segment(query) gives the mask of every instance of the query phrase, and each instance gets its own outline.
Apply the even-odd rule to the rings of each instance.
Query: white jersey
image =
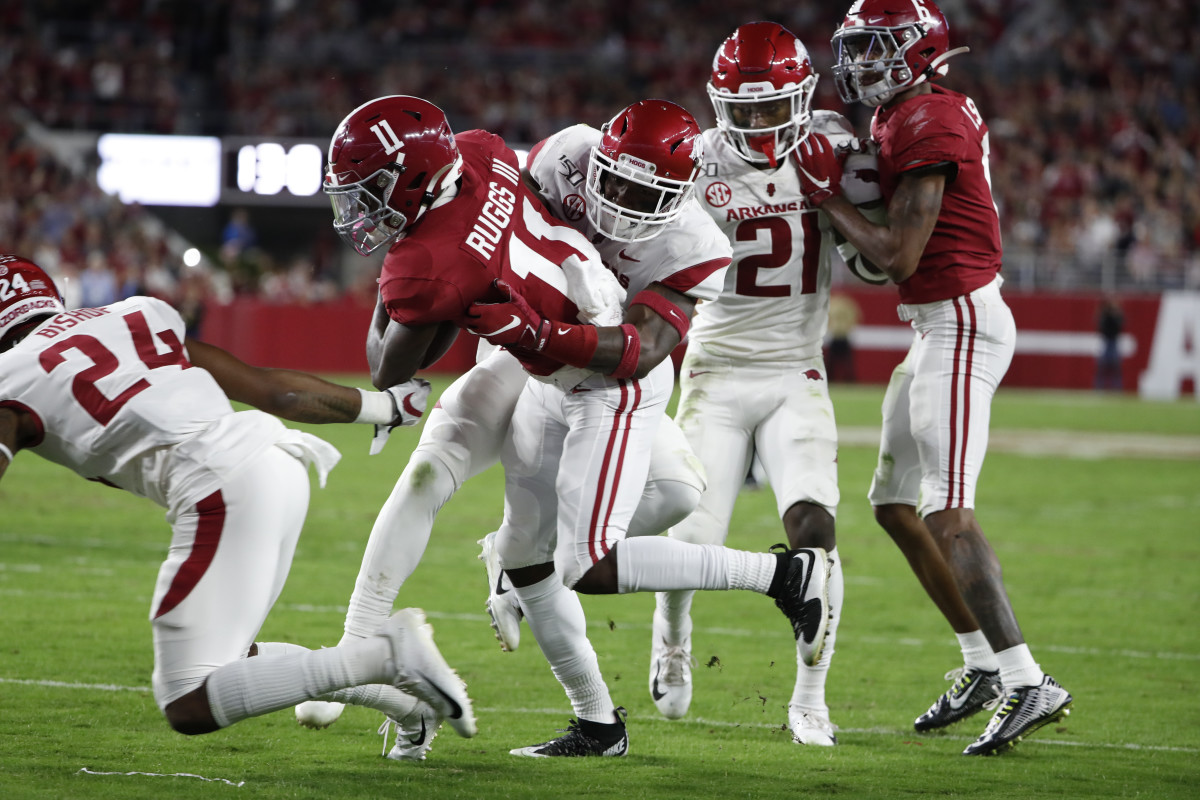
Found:
[[[105,307],[64,312],[48,320],[0,358],[0,404],[15,404],[35,415],[42,436],[30,450],[87,478],[106,482],[169,507],[207,493],[261,448],[283,438],[287,430],[275,417],[256,411],[237,413],[210,373],[190,365],[184,345],[185,325],[178,313],[163,301],[146,297],[135,297]]]
[[[655,237],[641,242],[620,242],[599,233],[586,214],[587,199],[584,191],[591,149],[600,142],[601,135],[598,130],[582,124],[567,128],[545,139],[530,152],[528,168],[549,211],[586,235],[599,252],[606,267],[615,273],[627,292],[626,303],[654,281],[695,299],[711,300],[721,292],[732,253],[729,241],[699,205],[694,197],[688,200],[680,217]]]
[[[817,210],[809,208],[801,191],[794,161],[790,157],[775,169],[760,169],[742,160],[715,127],[704,132],[704,167],[695,187],[698,201],[732,243],[734,260],[726,274],[724,289],[715,301],[702,303],[697,309],[689,338],[714,355],[765,362],[796,362],[820,355],[827,324],[831,268],[837,258],[830,225]],[[814,112],[814,130],[829,137],[834,147],[852,138],[850,123],[834,112]],[[852,174],[843,181],[856,181]]]

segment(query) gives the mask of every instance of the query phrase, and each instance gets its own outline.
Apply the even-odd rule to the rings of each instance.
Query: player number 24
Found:
[[[39,363],[48,374],[66,361],[66,351],[75,350],[91,361],[92,365],[77,373],[72,382],[72,394],[89,415],[101,425],[107,425],[122,407],[132,398],[149,387],[150,383],[143,377],[112,398],[105,395],[96,385],[99,380],[116,371],[119,366],[118,357],[95,337],[85,334],[76,334],[53,344],[40,354]],[[173,330],[169,329],[158,332],[156,337],[169,347],[166,353],[160,353],[144,316],[139,310],[125,315],[123,319],[130,332],[138,356],[148,369],[176,365],[186,369],[192,366],[185,356],[183,345]]]

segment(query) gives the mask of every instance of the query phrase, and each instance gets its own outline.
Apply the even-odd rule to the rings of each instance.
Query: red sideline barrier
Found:
[[[367,371],[364,341],[373,308],[348,299],[308,306],[276,305],[244,298],[224,306],[209,307],[200,338],[227,349],[251,364],[327,373],[363,373]],[[1092,388],[1096,357],[1102,347],[1095,323],[1102,298],[1101,293],[1031,294],[1005,292],[1018,326],[1017,352],[1003,384],[1013,387]],[[886,383],[893,368],[901,361],[911,341],[911,329],[896,317],[896,292],[886,289],[844,287],[835,291],[853,299],[861,309],[860,323],[852,334],[857,380],[864,383]],[[1125,316],[1123,386],[1126,391],[1137,391],[1139,376],[1146,370],[1161,305],[1160,295],[1128,296],[1120,297]],[[458,374],[473,365],[477,339],[463,332],[447,354],[430,371]]]
[[[227,305],[211,305],[207,308],[200,335],[202,340],[226,349],[249,364],[322,373],[365,373],[369,371],[365,353],[365,341],[374,308],[349,298],[343,298],[332,302],[301,306],[272,304],[255,299],[239,299]],[[466,371],[475,361],[476,337],[461,333],[451,348],[431,369],[438,372],[459,373]]]

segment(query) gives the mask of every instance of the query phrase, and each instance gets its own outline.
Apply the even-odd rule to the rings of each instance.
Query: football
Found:
[[[889,278],[885,273],[865,258],[859,253],[855,252],[846,262],[847,266],[851,273],[864,282],[875,285],[887,284]]]

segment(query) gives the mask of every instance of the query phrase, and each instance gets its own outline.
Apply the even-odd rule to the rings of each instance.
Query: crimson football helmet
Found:
[[[65,311],[62,299],[53,281],[42,269],[32,262],[18,256],[9,254],[0,254],[0,349],[12,332],[20,325],[38,316],[59,314]]]
[[[947,20],[939,8],[930,0],[856,0],[832,39],[836,62],[832,70],[838,91],[845,102],[860,102],[873,107],[886,103],[902,91],[945,74],[948,70],[947,58],[969,50],[965,46],[950,50]]]
[[[707,90],[715,111],[718,127],[740,157],[751,163],[764,163],[774,167],[808,135],[812,122],[811,105],[817,81],[807,50],[795,35],[777,23],[763,21],[743,25],[724,41],[714,57],[711,77]]]
[[[367,102],[350,113],[339,125],[331,140],[323,190],[330,196],[334,214],[334,227],[341,237],[363,256],[402,236],[462,174],[462,159],[444,112],[432,103],[412,96],[386,96]]]
[[[585,192],[589,219],[601,233],[612,239],[627,242],[642,241],[653,237],[681,214],[691,194],[702,160],[701,131],[694,117],[681,106],[665,100],[643,100],[627,107],[601,128],[601,142],[591,150]]]

